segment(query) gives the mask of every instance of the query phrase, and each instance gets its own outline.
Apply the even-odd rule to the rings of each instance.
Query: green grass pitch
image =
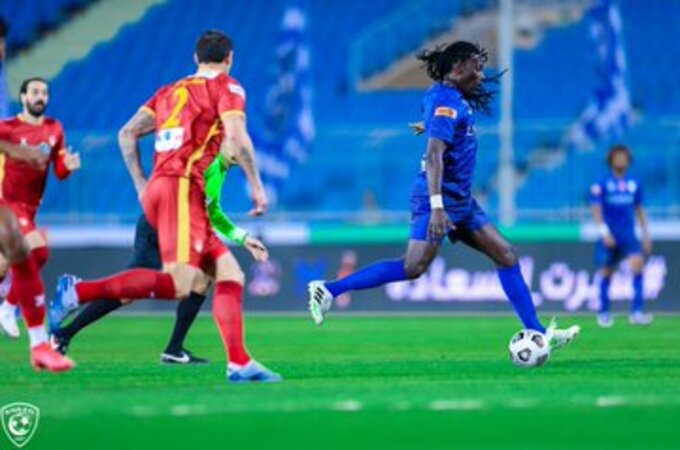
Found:
[[[612,330],[598,329],[592,316],[563,317],[562,324],[579,323],[584,327],[580,339],[568,348],[555,353],[544,368],[529,370],[514,368],[507,355],[507,341],[519,327],[513,317],[450,316],[398,317],[333,317],[319,330],[305,317],[248,317],[249,348],[256,357],[287,377],[283,385],[227,385],[221,345],[211,317],[201,316],[189,337],[188,348],[211,358],[212,364],[199,367],[166,367],[158,364],[159,354],[169,334],[172,317],[113,317],[85,331],[72,346],[71,356],[80,364],[74,372],[60,375],[36,374],[28,367],[26,337],[18,342],[0,340],[0,405],[24,400],[40,406],[42,413],[37,433],[25,449],[146,449],[426,449],[677,449],[680,445],[680,317],[662,316],[649,328],[632,328],[622,316]],[[0,449],[13,448],[4,435],[0,437]]]

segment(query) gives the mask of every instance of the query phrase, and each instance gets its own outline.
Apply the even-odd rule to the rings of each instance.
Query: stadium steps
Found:
[[[66,26],[58,30],[47,39],[42,40],[25,53],[18,56],[9,62],[8,69],[10,88],[13,95],[17,95],[18,87],[23,79],[33,76],[41,76],[50,79],[56,75],[67,62],[85,58],[93,47],[100,43],[112,39],[124,25],[139,20],[148,9],[155,5],[163,3],[167,0],[100,0],[87,9],[80,15],[76,17]]]

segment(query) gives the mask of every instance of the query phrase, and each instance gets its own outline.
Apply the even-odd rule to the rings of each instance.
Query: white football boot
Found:
[[[325,282],[320,280],[316,281],[313,281],[308,284],[309,302],[309,308],[313,321],[319,326],[323,324],[326,314],[331,308],[333,299],[332,295],[325,286]]]
[[[580,332],[580,326],[574,325],[565,329],[558,329],[556,321],[553,317],[545,333],[551,348],[551,350],[555,350],[565,346],[572,342]]]
[[[17,322],[16,314],[17,306],[10,304],[6,299],[0,306],[0,331],[12,339],[18,339],[20,336],[20,331]]]

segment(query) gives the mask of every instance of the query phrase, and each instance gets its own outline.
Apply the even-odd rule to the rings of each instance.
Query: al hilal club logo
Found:
[[[32,438],[37,428],[40,416],[39,408],[29,403],[13,403],[5,406],[0,410],[0,414],[3,428],[10,441],[18,448],[24,447]]]

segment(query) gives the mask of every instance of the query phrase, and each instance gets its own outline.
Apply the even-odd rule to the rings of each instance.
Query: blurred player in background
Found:
[[[268,252],[264,244],[233,223],[221,208],[222,189],[229,169],[234,166],[235,161],[227,160],[220,153],[205,173],[207,206],[211,224],[220,235],[234,243],[245,247],[257,262],[265,262],[268,258]],[[161,355],[161,364],[193,364],[208,363],[206,359],[198,357],[184,348],[184,341],[206,298],[206,292],[198,292],[192,291],[188,298],[178,304],[175,323],[172,334],[165,350]],[[53,345],[61,354],[66,354],[73,338],[83,329],[101,318],[125,305],[128,301],[119,299],[104,299],[87,304],[68,326],[52,330]],[[135,233],[133,258],[128,268],[146,268],[158,270],[162,268],[157,232],[153,229],[143,213],[138,220]]]
[[[490,258],[497,266],[501,285],[525,328],[546,334],[554,349],[569,343],[579,332],[578,325],[562,331],[553,322],[547,330],[539,321],[529,289],[521,273],[518,256],[515,250],[490,222],[471,194],[471,190],[478,145],[474,126],[473,111],[489,112],[494,93],[485,88],[484,83],[498,78],[485,79],[483,69],[488,53],[475,44],[460,41],[422,53],[419,57],[435,84],[427,91],[423,102],[424,128],[428,141],[421,172],[414,183],[411,200],[412,215],[410,240],[404,258],[378,262],[351,275],[331,282],[315,281],[309,284],[309,305],[313,320],[320,325],[331,307],[333,300],[348,291],[371,288],[392,282],[418,278],[426,271],[437,254],[444,236],[454,243],[460,241]]]
[[[23,81],[20,90],[20,99],[24,110],[17,117],[0,122],[0,139],[25,146],[33,146],[42,151],[52,166],[57,177],[62,180],[67,178],[72,172],[80,168],[80,158],[66,149],[63,127],[59,121],[44,115],[49,102],[48,84],[44,79],[36,77]],[[45,236],[36,226],[35,219],[46,187],[48,165],[37,168],[17,160],[0,156],[0,196],[13,211],[18,221],[20,229],[30,253],[29,257],[40,271],[48,260],[49,252]],[[19,338],[19,329],[16,322],[16,312],[19,302],[19,286],[11,281],[16,275],[13,271],[6,275],[3,284],[8,292],[7,298],[0,306],[0,327],[11,338]]]
[[[597,317],[599,326],[611,327],[614,323],[610,310],[609,290],[612,277],[619,263],[626,261],[633,274],[633,286],[634,294],[629,323],[636,325],[649,325],[654,318],[644,312],[643,270],[646,256],[651,255],[652,247],[646,213],[642,205],[643,191],[640,181],[628,173],[632,160],[632,154],[626,146],[616,145],[608,152],[607,161],[611,171],[591,187],[591,209],[594,220],[598,227],[600,238],[595,247],[595,260],[601,274],[600,291],[600,310]],[[635,230],[635,219],[637,215],[642,233],[642,243],[638,240]]]
[[[31,253],[13,206],[0,196],[0,254],[14,275],[12,290],[19,304],[28,329],[31,352],[30,362],[35,369],[56,372],[67,371],[74,367],[73,361],[59,354],[50,347],[45,330],[45,302],[44,287],[39,268]],[[7,163],[22,167],[26,170],[45,171],[50,160],[50,156],[37,147],[20,145],[8,140],[6,136],[0,136],[0,176],[4,175],[3,169]]]
[[[216,279],[213,313],[227,351],[228,358],[227,377],[230,382],[277,382],[282,378],[252,359],[245,348],[243,334],[242,305],[244,275],[234,257],[216,235],[210,223],[206,209],[205,172],[221,150],[227,159],[233,154],[248,176],[258,175],[251,183],[255,203],[254,214],[262,214],[267,206],[267,200],[256,167],[253,145],[245,125],[245,91],[239,83],[228,75],[233,63],[232,42],[223,32],[209,31],[200,36],[196,46],[195,59],[199,69],[195,74],[163,87],[131,118],[121,131],[119,138],[122,152],[150,225],[157,230],[163,270],[133,269],[97,281],[80,281],[72,276],[60,277],[55,298],[50,309],[50,321],[56,328],[67,315],[80,305],[102,298],[125,299],[185,299],[193,292],[204,292],[208,282],[207,273]],[[154,167],[148,184],[140,162],[138,137],[156,130]],[[224,146],[211,145],[211,140],[225,140]]]

